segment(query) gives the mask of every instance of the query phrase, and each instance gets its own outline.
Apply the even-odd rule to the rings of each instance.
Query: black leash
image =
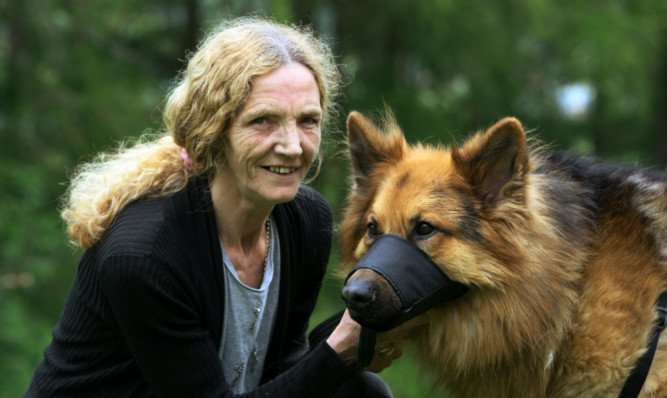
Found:
[[[667,290],[659,296],[657,305],[658,319],[647,350],[637,363],[631,374],[627,380],[620,394],[619,398],[637,398],[640,392],[648,375],[657,347],[661,332],[667,327]]]

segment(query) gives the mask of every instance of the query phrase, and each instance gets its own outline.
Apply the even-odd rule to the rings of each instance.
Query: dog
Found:
[[[657,318],[656,300],[667,288],[667,175],[660,172],[612,164],[564,152],[552,151],[527,135],[521,123],[515,118],[505,118],[459,145],[408,144],[390,111],[380,124],[353,111],[347,121],[352,176],[340,229],[344,272],[349,272],[381,236],[392,233],[422,250],[450,279],[469,288],[461,297],[439,303],[400,326],[403,337],[394,344],[411,346],[420,365],[435,385],[455,397],[617,397],[655,334]],[[342,294],[352,317],[364,327],[386,331],[400,310],[400,299],[390,283],[373,269],[359,269],[349,275]],[[640,397],[667,397],[667,331],[661,337]],[[391,331],[378,335],[378,339],[391,340]],[[419,276],[420,268],[409,271]]]

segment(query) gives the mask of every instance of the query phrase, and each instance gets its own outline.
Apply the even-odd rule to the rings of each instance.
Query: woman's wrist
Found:
[[[350,365],[354,365],[357,361],[359,337],[361,326],[352,319],[346,310],[341,320],[336,328],[326,340],[327,344],[333,349],[346,364]]]

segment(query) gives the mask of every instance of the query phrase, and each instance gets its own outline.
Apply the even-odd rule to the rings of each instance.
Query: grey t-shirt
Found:
[[[273,327],[278,304],[278,297],[280,281],[280,255],[278,235],[275,228],[271,228],[269,255],[263,281],[259,289],[252,288],[241,282],[221,242],[223,256],[225,288],[223,326],[221,343],[219,353],[225,378],[230,385],[235,394],[251,391],[259,385],[269,342]]]

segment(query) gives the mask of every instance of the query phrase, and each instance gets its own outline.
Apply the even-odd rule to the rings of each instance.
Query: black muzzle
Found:
[[[351,271],[347,277],[346,282],[358,269],[367,268],[373,270],[385,279],[391,286],[400,301],[400,310],[380,326],[377,325],[370,327],[377,331],[384,331],[392,329],[410,319],[422,314],[435,305],[443,302],[461,297],[470,287],[452,280],[431,260],[429,256],[415,245],[402,237],[391,234],[384,234],[377,238],[366,253]],[[360,323],[364,325],[364,319],[356,319]]]

